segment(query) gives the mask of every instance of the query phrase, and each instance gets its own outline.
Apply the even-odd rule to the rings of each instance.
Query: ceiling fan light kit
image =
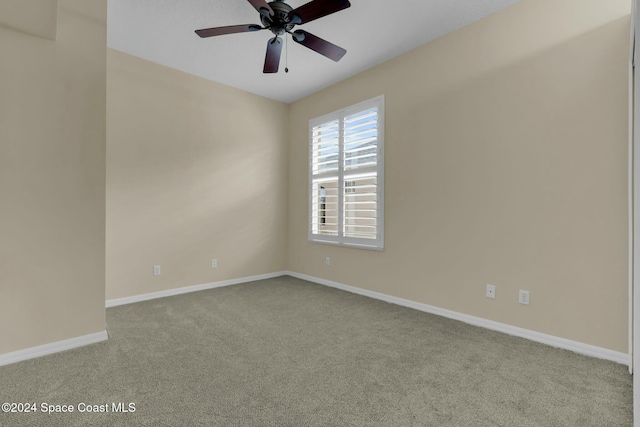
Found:
[[[306,31],[298,29],[294,31],[295,25],[300,25],[328,15],[350,7],[350,2],[346,0],[313,0],[298,8],[294,9],[282,0],[275,0],[268,3],[264,0],[248,0],[251,5],[259,12],[262,25],[249,24],[228,26],[197,30],[196,34],[203,38],[228,34],[269,30],[275,35],[268,41],[263,73],[277,73],[279,65],[283,42],[280,36],[291,35],[294,42],[306,47],[332,60],[337,62],[346,54],[346,50]]]

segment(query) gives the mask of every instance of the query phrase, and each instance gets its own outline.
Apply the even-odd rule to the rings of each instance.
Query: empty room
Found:
[[[640,356],[640,241],[640,132],[640,85],[635,84],[636,10],[633,0],[273,0],[0,0],[0,426],[632,426],[640,397],[633,373]]]

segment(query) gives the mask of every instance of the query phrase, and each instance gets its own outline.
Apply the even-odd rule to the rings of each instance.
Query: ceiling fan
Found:
[[[263,73],[274,73],[278,71],[283,42],[280,37],[286,33],[290,34],[295,42],[304,46],[332,60],[337,62],[346,54],[346,50],[306,31],[300,29],[293,31],[294,26],[306,23],[352,6],[348,0],[313,0],[298,8],[294,9],[282,0],[275,0],[268,3],[264,0],[247,0],[259,12],[262,26],[253,24],[237,25],[203,29],[195,31],[197,35],[203,38],[228,34],[265,30],[270,30],[275,36],[268,41]]]

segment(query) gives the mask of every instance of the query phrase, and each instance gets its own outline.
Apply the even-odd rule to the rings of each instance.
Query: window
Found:
[[[309,240],[315,242],[383,250],[383,180],[384,97],[381,96],[310,121],[309,142],[310,146],[309,213]]]

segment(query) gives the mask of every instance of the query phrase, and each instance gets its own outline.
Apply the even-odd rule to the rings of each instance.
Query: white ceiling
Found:
[[[267,42],[273,35],[268,31],[233,34],[202,39],[193,32],[198,29],[241,24],[260,24],[259,15],[247,0],[108,0],[108,46],[115,49],[164,65],[286,103],[290,103],[471,23],[519,1],[515,0],[352,0],[350,8],[297,27],[312,33],[346,49],[347,53],[341,61],[336,63],[288,39],[288,63],[289,73],[285,73],[285,50],[283,49],[279,74],[262,74]],[[288,4],[295,9],[309,0],[288,0]]]

